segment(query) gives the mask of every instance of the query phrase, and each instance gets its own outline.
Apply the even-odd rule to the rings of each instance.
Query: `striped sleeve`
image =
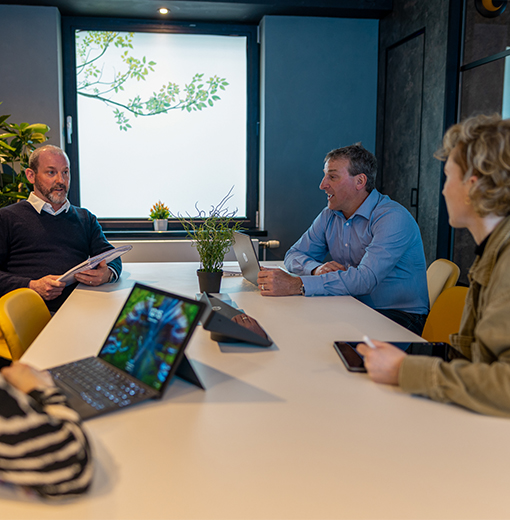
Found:
[[[84,493],[89,488],[93,472],[91,452],[88,440],[81,426],[78,414],[66,406],[66,399],[57,388],[50,388],[27,395],[19,391],[7,383],[0,374],[0,481],[29,488],[46,498],[68,497]]]

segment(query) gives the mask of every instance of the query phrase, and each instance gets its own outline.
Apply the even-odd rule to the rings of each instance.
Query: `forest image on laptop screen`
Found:
[[[124,307],[99,355],[104,360],[130,374],[156,390],[160,389],[168,376],[177,354],[185,341],[196,319],[200,309],[199,305],[140,287],[135,287]]]

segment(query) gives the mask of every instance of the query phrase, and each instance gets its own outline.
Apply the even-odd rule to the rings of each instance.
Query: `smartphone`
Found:
[[[445,361],[449,361],[449,351],[452,347],[448,343],[430,342],[419,343],[399,342],[389,342],[393,345],[405,351],[411,355],[424,355],[428,356],[439,357]],[[366,372],[362,356],[355,350],[356,345],[361,342],[346,342],[334,341],[334,347],[347,369],[352,372]]]
[[[362,356],[356,351],[354,347],[357,343],[352,343],[350,344],[345,342],[335,341],[334,343],[334,347],[344,364],[347,369],[352,372],[366,372]]]

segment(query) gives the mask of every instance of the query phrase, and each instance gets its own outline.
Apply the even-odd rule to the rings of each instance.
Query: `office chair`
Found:
[[[444,290],[454,286],[456,284],[460,274],[460,268],[454,263],[445,259],[438,259],[431,263],[431,264],[427,270],[427,281],[429,296],[429,303],[431,310],[437,298]]]
[[[9,349],[1,331],[0,332],[0,357],[2,357],[8,359],[12,359]]]
[[[468,289],[467,287],[455,286],[444,290],[437,298],[429,313],[421,336],[429,342],[444,342],[449,343],[449,335],[459,331],[461,318]]]
[[[12,291],[0,298],[0,329],[2,332],[13,360],[18,360],[42,330],[52,317],[41,296],[33,290],[26,288],[21,288]]]

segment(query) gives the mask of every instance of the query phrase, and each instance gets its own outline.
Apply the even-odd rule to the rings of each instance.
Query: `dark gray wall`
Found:
[[[387,49],[386,57],[386,78],[385,87],[386,91],[384,111],[383,154],[379,169],[379,184],[384,190],[408,209],[416,220],[418,216],[417,191],[419,182],[423,86],[424,48],[425,35],[423,31]],[[395,175],[394,172],[406,172],[405,176]]]
[[[51,144],[62,146],[62,115],[60,17],[58,9],[53,7],[37,7],[0,5],[0,50],[2,56],[0,74],[0,115],[12,115],[8,122],[20,124],[21,122],[49,124],[51,130],[48,134]]]
[[[459,120],[481,113],[488,114],[501,113],[505,84],[504,80],[506,64],[506,57],[499,58],[461,72],[460,115]],[[464,34],[464,47],[463,64],[468,65],[481,59],[496,55],[505,50],[510,44],[510,13],[508,9],[499,17],[491,18],[484,17],[477,11],[474,3],[468,2],[466,6],[466,20]],[[454,242],[453,261],[458,264],[461,269],[460,282],[468,285],[468,271],[475,258],[475,242],[468,229],[454,229]]]
[[[375,152],[378,21],[371,20],[286,17],[265,17],[261,25],[261,226],[268,230],[269,238],[281,241],[281,248],[268,251],[267,259],[282,258],[288,248],[299,238],[326,204],[325,195],[318,187],[322,178],[323,160],[327,152],[334,148],[362,141],[366,148]]]
[[[449,0],[429,0],[423,1],[393,0],[393,12],[380,21],[377,144],[378,157],[382,171],[378,187],[406,207],[410,207],[411,189],[418,189],[418,204],[416,208],[411,208],[420,227],[428,263],[436,259],[439,203],[441,184],[441,163],[432,157],[441,142],[444,128],[445,88],[446,81],[445,68],[448,37],[448,26]],[[409,54],[399,58],[397,54],[406,48],[411,51],[412,59]],[[392,58],[398,58],[398,63],[392,62]]]

